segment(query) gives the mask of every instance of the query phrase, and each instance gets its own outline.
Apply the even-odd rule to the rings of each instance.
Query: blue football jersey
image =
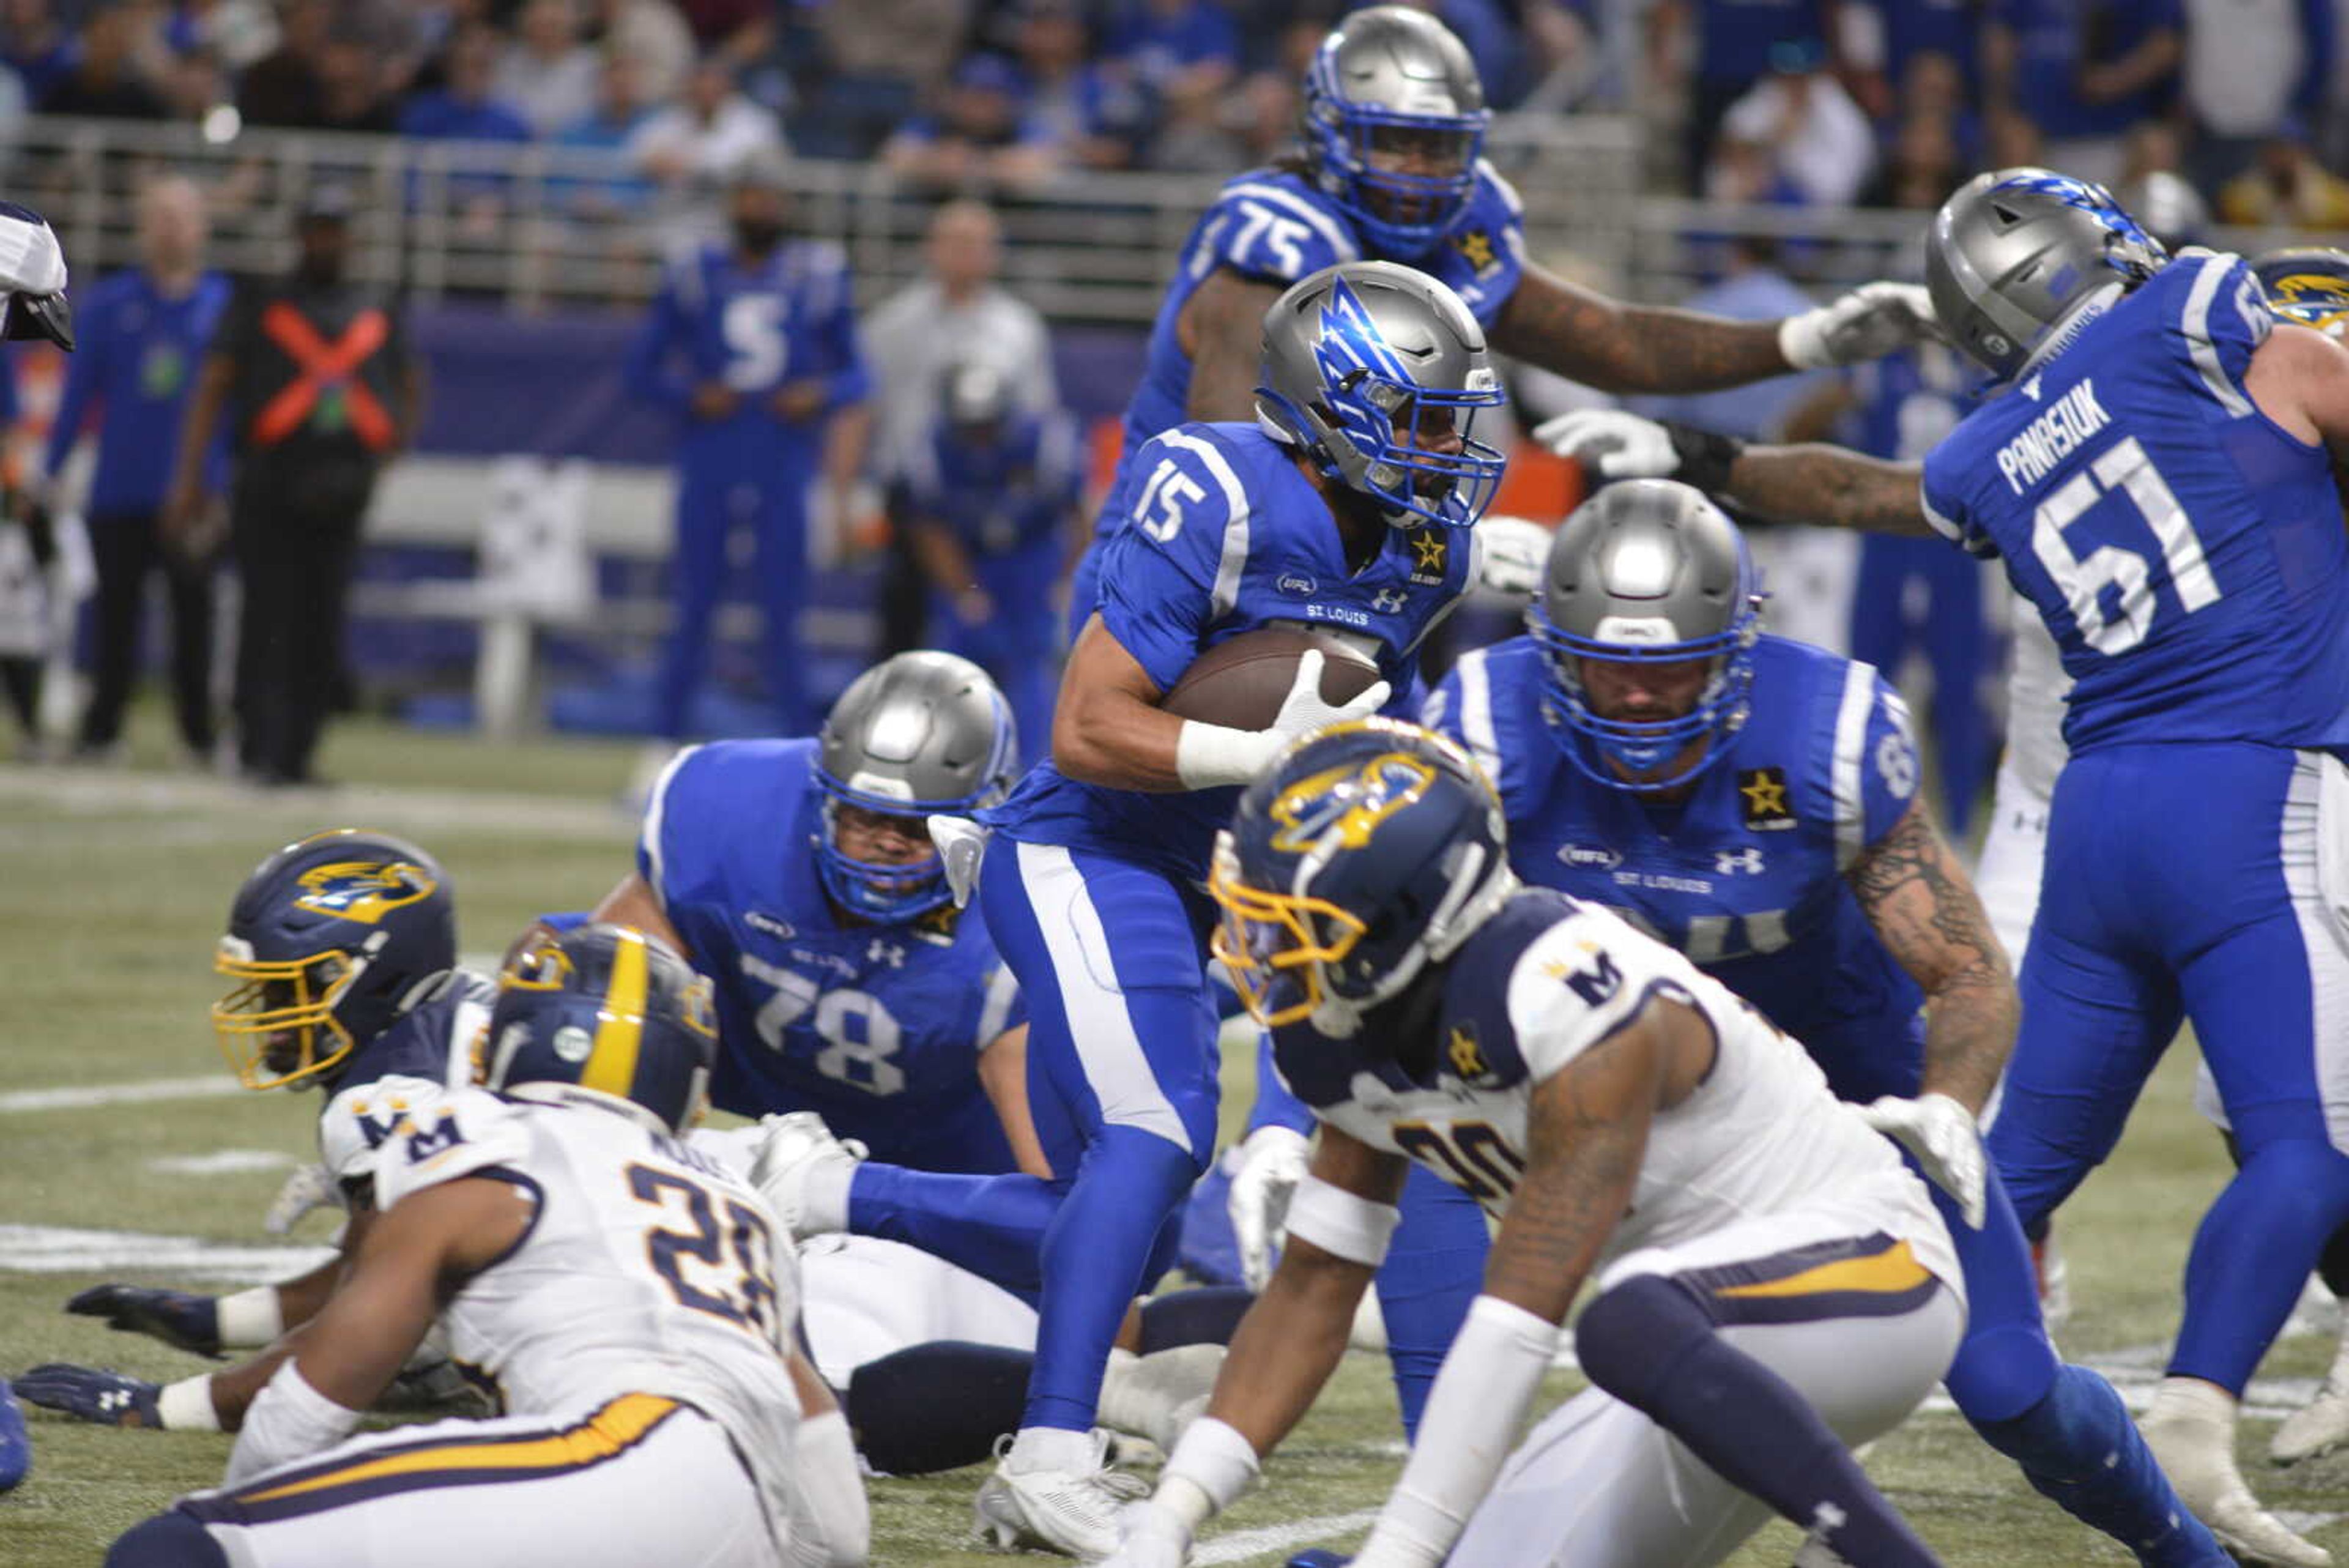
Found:
[[[1858,403],[1842,433],[1845,445],[1891,461],[1920,461],[1952,432],[1976,402],[1971,392],[1979,378],[1951,348],[1928,342],[1853,368],[1846,374]]]
[[[2073,753],[2116,743],[2244,741],[2315,749],[2349,743],[2349,545],[2328,452],[2290,436],[2259,410],[2243,387],[2251,358],[2275,325],[2256,279],[2240,256],[2191,252],[2116,302],[2007,393],[1974,411],[1925,462],[1923,500],[1933,525],[1979,553],[1998,553],[2014,587],[2038,608],[2074,680],[2064,732]]]
[[[1098,609],[1105,627],[1163,692],[1171,690],[1200,652],[1237,635],[1274,626],[1334,632],[1373,655],[1396,694],[1394,711],[1413,711],[1418,649],[1429,631],[1454,607],[1471,580],[1471,533],[1435,525],[1386,530],[1378,555],[1358,572],[1349,569],[1334,515],[1284,448],[1249,423],[1188,424],[1156,436],[1135,454],[1128,483],[1112,497],[1125,525],[1103,547]],[[1113,853],[1179,878],[1204,878],[1214,833],[1227,822],[1238,796],[1236,787],[1173,794],[1114,790],[1065,778],[1047,760],[982,819],[1021,840]]]
[[[1175,324],[1194,291],[1220,267],[1247,278],[1283,287],[1328,266],[1362,259],[1402,262],[1450,286],[1488,329],[1517,286],[1524,265],[1523,207],[1516,191],[1487,164],[1480,162],[1475,188],[1449,232],[1421,257],[1384,256],[1354,230],[1346,215],[1300,171],[1268,167],[1251,171],[1227,182],[1198,221],[1185,244],[1150,337],[1144,370],[1125,418],[1124,450],[1129,455],[1152,437],[1185,422],[1192,362],[1180,345]]]
[[[952,530],[974,557],[998,557],[1057,542],[1080,502],[1083,477],[1081,445],[1073,423],[1062,414],[1042,418],[1019,417],[1001,440],[983,445],[958,439],[951,426],[941,422],[910,457],[904,478],[907,504],[916,514],[938,521]]]
[[[1426,722],[1466,745],[1495,783],[1504,802],[1513,867],[1522,879],[1601,904],[1688,956],[1810,1049],[1840,1098],[1914,1093],[1922,1059],[1921,992],[1881,944],[1843,875],[1849,866],[1903,816],[1918,790],[1919,766],[1904,704],[1871,666],[1768,635],[1757,643],[1750,716],[1683,802],[1654,804],[1588,780],[1557,745],[1543,686],[1543,653],[1528,637],[1466,654],[1426,703]]]
[[[857,339],[851,278],[843,252],[830,243],[797,242],[781,245],[761,263],[746,270],[726,245],[709,244],[672,263],[628,361],[627,377],[636,394],[681,412],[698,385],[717,381],[741,396],[741,405],[728,420],[687,421],[688,438],[709,442],[730,433],[770,445],[781,435],[802,432],[812,441],[819,427],[781,425],[765,408],[766,400],[786,384],[818,378],[827,381],[829,405],[857,401],[870,388]]]
[[[976,1073],[979,1050],[1026,1017],[1014,980],[999,957],[978,909],[943,909],[908,923],[883,925],[843,920],[823,890],[813,849],[824,799],[813,778],[818,742],[805,739],[721,742],[684,752],[659,778],[646,811],[638,850],[638,868],[717,995],[721,1050],[710,1093],[718,1107],[745,1115],[813,1109],[839,1136],[864,1140],[875,1158],[924,1169],[989,1173],[1014,1168],[1008,1142]]]

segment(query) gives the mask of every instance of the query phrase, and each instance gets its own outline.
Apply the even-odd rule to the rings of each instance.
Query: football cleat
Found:
[[[2329,1453],[2349,1440],[2349,1317],[2344,1317],[2343,1335],[2334,1361],[2319,1392],[2310,1404],[2283,1420],[2271,1442],[2270,1456],[2274,1463],[2287,1465]]]
[[[1035,1547],[1091,1562],[1112,1556],[1120,1546],[1119,1518],[1123,1510],[1146,1495],[1148,1487],[1141,1478],[1107,1468],[1107,1434],[1097,1430],[1090,1434],[1092,1461],[1087,1469],[1073,1470],[1040,1469],[1014,1471],[1009,1467],[1009,1451],[1014,1440],[1009,1434],[999,1441],[999,1466],[979,1489],[974,1506],[976,1536],[1000,1548]]]
[[[2170,1378],[2157,1395],[2153,1408],[2138,1422],[2146,1443],[2188,1508],[2209,1527],[2220,1544],[2241,1562],[2282,1568],[2330,1568],[2332,1554],[2302,1538],[2259,1502],[2240,1475],[2234,1458],[2233,1402],[2204,1386]]]
[[[761,1118],[765,1136],[751,1167],[751,1179],[787,1230],[797,1239],[845,1229],[844,1181],[855,1164],[868,1157],[862,1142],[837,1138],[815,1112],[796,1112]],[[829,1197],[819,1190],[829,1186]]]

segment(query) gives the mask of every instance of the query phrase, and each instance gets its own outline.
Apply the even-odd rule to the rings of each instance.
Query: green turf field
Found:
[[[181,1239],[249,1246],[268,1243],[258,1219],[286,1169],[310,1154],[313,1100],[234,1093],[78,1107],[23,1099],[29,1091],[224,1075],[203,1012],[217,990],[208,954],[232,888],[264,852],[316,827],[367,824],[409,834],[436,850],[457,881],[467,950],[495,952],[533,911],[591,903],[628,867],[630,827],[613,806],[635,756],[627,746],[539,742],[499,747],[356,723],[336,730],[321,764],[332,777],[371,782],[327,794],[269,796],[167,772],[0,773],[0,995],[7,998],[0,1057],[0,1375],[50,1358],[105,1363],[161,1379],[190,1375],[191,1359],[56,1311],[75,1290],[110,1277],[171,1284],[182,1276],[151,1266]],[[2063,1341],[2137,1394],[2150,1386],[2175,1324],[2177,1285],[2194,1220],[2222,1181],[2219,1146],[2188,1107],[2190,1061],[2180,1052],[2159,1075],[2116,1159],[2066,1210],[2064,1236],[2081,1309]],[[106,1431],[34,1413],[34,1479],[0,1502],[0,1565],[36,1568],[96,1563],[111,1536],[181,1492],[216,1480],[229,1446],[222,1437]],[[1357,1355],[1255,1493],[1206,1543],[1203,1562],[1275,1564],[1298,1545],[1354,1539],[1399,1465],[1399,1434],[1382,1364]],[[1924,1413],[1874,1451],[1869,1466],[1951,1564],[1990,1568],[2127,1562],[2122,1552],[2070,1524],[1942,1408]],[[966,1544],[975,1471],[874,1487],[876,1563],[953,1567],[1006,1560]],[[2254,1487],[2349,1562],[2349,1459],[2282,1473],[2263,1460],[2273,1413],[2247,1422],[2243,1462]],[[2284,1341],[2252,1393],[2254,1409],[2289,1408],[2329,1360],[2330,1338],[2302,1332]],[[1733,1561],[1744,1568],[1785,1563],[1794,1533],[1776,1527]],[[159,763],[164,749],[151,713],[141,713],[138,753]],[[329,1221],[314,1215],[295,1240],[318,1244]],[[269,1277],[271,1258],[246,1258],[243,1279]],[[38,1227],[137,1233],[65,1238]]]

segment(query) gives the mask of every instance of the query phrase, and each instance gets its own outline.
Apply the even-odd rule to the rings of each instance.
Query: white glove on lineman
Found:
[[[1922,286],[1878,280],[1860,286],[1828,305],[1785,318],[1780,325],[1778,341],[1783,357],[1797,369],[1826,369],[1875,359],[1926,338],[1941,338],[1928,291]]]
[[[1859,1108],[1861,1118],[1912,1152],[1929,1178],[1958,1201],[1965,1222],[1971,1229],[1981,1230],[1986,1215],[1986,1157],[1977,1119],[1961,1104],[1947,1095],[1931,1093],[1911,1099],[1887,1096]]]
[[[288,1175],[265,1213],[264,1223],[266,1231],[274,1235],[288,1235],[302,1218],[315,1210],[331,1206],[339,1209],[344,1205],[341,1190],[326,1167],[313,1164],[298,1168]]]
[[[940,855],[944,871],[957,909],[967,907],[978,878],[987,844],[992,830],[965,817],[935,814],[926,818],[929,834]]]
[[[1269,1277],[1272,1248],[1285,1237],[1286,1215],[1295,1190],[1308,1171],[1309,1139],[1288,1127],[1273,1125],[1257,1128],[1241,1144],[1227,1195],[1227,1210],[1235,1230],[1245,1282],[1251,1292],[1262,1292]]]
[[[1477,587],[1522,601],[1539,592],[1551,539],[1550,530],[1528,519],[1505,515],[1488,515],[1476,522],[1472,535],[1477,553]]]
[[[1583,410],[1553,418],[1535,429],[1534,439],[1558,457],[1575,460],[1603,480],[1669,477],[1676,473],[1682,462],[1668,430],[1654,421],[1619,410]]]
[[[1154,1499],[1134,1504],[1126,1510],[1120,1522],[1123,1533],[1119,1547],[1100,1568],[1184,1568],[1188,1562],[1193,1532],[1173,1511]]]
[[[1269,727],[1256,732],[1186,719],[1177,739],[1176,772],[1185,790],[1249,784],[1265,771],[1293,740],[1336,722],[1370,716],[1388,703],[1392,688],[1386,680],[1377,681],[1348,702],[1332,706],[1319,693],[1325,655],[1316,648],[1300,656],[1291,688]]]

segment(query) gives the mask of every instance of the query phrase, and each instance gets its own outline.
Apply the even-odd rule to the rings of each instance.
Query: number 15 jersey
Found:
[[[2013,585],[2035,605],[2075,680],[2064,735],[2074,753],[2118,743],[2244,741],[2318,750],[2349,743],[2349,543],[2326,450],[2293,438],[2260,410],[2244,387],[2251,357],[2277,325],[2249,267],[2236,255],[2189,252],[2079,328],[2072,343],[1969,417],[1925,460],[1923,501],[1932,524],[1977,553],[2002,555]]]

